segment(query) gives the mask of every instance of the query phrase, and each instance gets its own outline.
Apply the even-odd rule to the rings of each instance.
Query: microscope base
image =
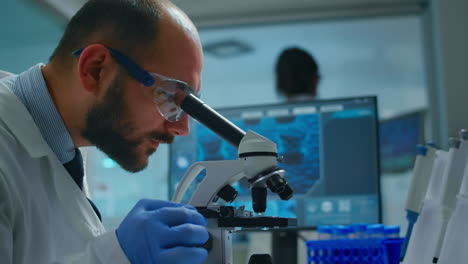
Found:
[[[208,257],[204,264],[233,264],[232,249],[232,233],[244,229],[271,229],[291,226],[295,226],[297,223],[297,219],[293,218],[267,217],[261,217],[253,216],[251,212],[229,206],[212,206],[208,207],[197,207],[198,211],[207,218],[208,222],[207,228],[211,238],[211,248],[207,248],[209,252]],[[263,255],[253,255],[248,264],[270,264],[271,257],[268,254],[269,258]]]

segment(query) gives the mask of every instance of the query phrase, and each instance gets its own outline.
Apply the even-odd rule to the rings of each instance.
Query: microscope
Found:
[[[185,194],[198,175],[205,169],[206,175],[198,185],[191,198],[189,204],[195,207],[208,221],[207,229],[210,234],[210,238],[206,245],[209,253],[205,264],[232,264],[232,233],[244,229],[259,229],[284,228],[297,225],[297,219],[263,216],[267,206],[267,188],[284,200],[292,198],[293,191],[284,177],[285,171],[277,166],[279,160],[276,144],[264,137],[252,131],[245,132],[211,108],[192,94],[188,94],[181,103],[181,108],[189,115],[223,138],[238,150],[238,160],[228,160],[204,161],[193,163],[188,169],[177,187],[172,201],[181,202]],[[243,207],[238,207],[219,205],[216,203],[221,199],[228,203],[233,202],[237,196],[237,192],[231,185],[243,178],[247,178],[251,192],[253,212],[247,210]],[[257,254],[250,257],[249,264],[272,264],[274,260],[267,254]]]

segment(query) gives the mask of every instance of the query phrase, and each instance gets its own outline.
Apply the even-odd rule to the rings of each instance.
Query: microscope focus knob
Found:
[[[273,192],[278,194],[282,200],[288,200],[292,197],[293,191],[286,180],[279,175],[278,174],[274,174],[266,181],[267,185],[270,189]]]
[[[209,253],[213,247],[213,235],[212,237],[211,233],[209,233],[209,238],[206,243],[200,246],[200,247],[205,248]]]
[[[283,200],[288,200],[292,197],[293,193],[293,191],[289,184],[287,186],[286,184],[282,192],[278,193],[279,197]]]
[[[237,198],[238,192],[230,185],[226,185],[218,191],[217,196],[227,202],[230,203],[235,200],[236,196]]]

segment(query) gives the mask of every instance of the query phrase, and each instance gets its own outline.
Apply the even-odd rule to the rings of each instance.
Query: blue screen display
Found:
[[[425,111],[416,111],[384,120],[380,121],[380,142],[381,164],[382,172],[391,173],[396,173],[406,171],[413,168],[416,155],[416,145],[423,143],[424,139],[423,131]]]

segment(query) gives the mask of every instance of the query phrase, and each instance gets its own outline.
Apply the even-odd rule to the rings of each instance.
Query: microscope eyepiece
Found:
[[[271,191],[278,194],[282,200],[288,200],[292,197],[293,191],[286,180],[279,175],[275,174],[273,175],[267,179],[266,183],[268,187],[269,187]]]

